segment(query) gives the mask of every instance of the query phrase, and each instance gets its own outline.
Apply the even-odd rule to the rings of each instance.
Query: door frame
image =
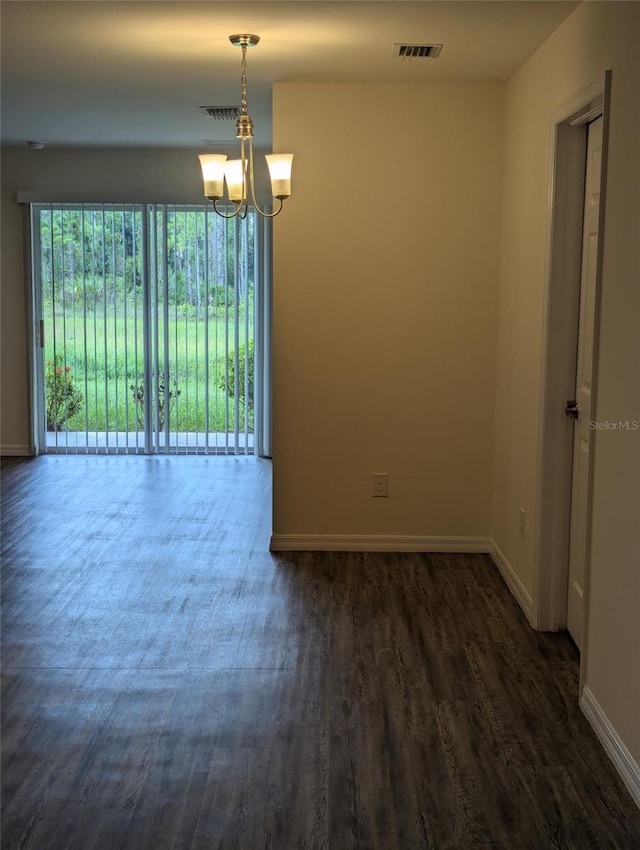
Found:
[[[38,267],[41,261],[40,254],[40,242],[35,237],[34,204],[22,203],[23,231],[27,236],[25,248],[25,273],[28,284],[26,288],[28,311],[28,361],[29,389],[28,393],[29,403],[29,455],[38,455],[42,454],[44,424],[44,403],[38,387],[44,386],[44,367],[42,351],[42,297],[41,288],[34,286],[34,268]]]
[[[602,271],[611,80],[611,71],[607,70],[599,79],[579,91],[554,110],[551,117],[547,244],[545,266],[540,404],[538,474],[536,485],[539,526],[534,555],[534,616],[536,629],[554,631],[566,628],[566,622],[573,432],[573,422],[564,415],[564,406],[575,390],[575,378],[578,326],[587,130],[587,124],[601,114],[603,118],[603,140],[594,333],[594,377],[592,403],[592,417],[597,403],[596,367],[598,360],[599,312]],[[592,478],[596,441],[594,432],[589,461],[589,488],[587,496],[587,529],[583,616],[582,658],[586,658],[588,635],[589,554],[591,530]]]
[[[106,207],[117,209],[127,206],[140,209],[142,213],[142,237],[140,247],[144,272],[142,276],[145,314],[150,310],[150,257],[152,249],[148,213],[161,207],[166,211],[170,208],[192,210],[207,205],[179,200],[116,201],[95,199],[91,201],[78,200],[74,193],[61,193],[52,199],[46,193],[18,191],[16,195],[17,203],[22,206],[25,241],[24,255],[27,299],[29,402],[29,455],[38,455],[46,452],[47,447],[42,390],[44,386],[44,361],[40,338],[40,328],[43,317],[42,302],[42,289],[35,272],[41,265],[39,229],[36,219],[38,208],[68,206],[81,208]],[[272,232],[271,221],[256,214],[254,222],[254,316],[253,323],[255,368],[254,399],[255,414],[252,455],[261,458],[271,458],[272,404],[271,358],[272,268],[271,256]],[[114,454],[155,454],[151,416],[145,416],[144,447],[114,452]],[[151,329],[144,334],[144,359],[147,364],[153,363]],[[229,453],[228,447],[214,448],[205,453],[203,446],[197,445],[192,450],[178,453],[208,454],[213,455]],[[149,369],[145,368],[144,385],[146,398],[152,397]],[[247,450],[239,451],[236,440],[234,454],[248,454]],[[97,450],[88,453],[101,454],[105,452]]]

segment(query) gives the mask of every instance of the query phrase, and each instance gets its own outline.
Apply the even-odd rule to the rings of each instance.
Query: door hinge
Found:
[[[39,335],[39,347],[44,350],[45,344],[45,337],[44,320],[40,319],[39,322],[39,327],[38,331]]]

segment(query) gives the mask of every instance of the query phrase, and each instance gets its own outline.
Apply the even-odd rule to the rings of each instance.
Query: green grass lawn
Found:
[[[130,306],[126,313],[100,310],[93,312],[67,308],[53,319],[52,310],[45,307],[45,368],[52,368],[55,353],[61,356],[74,387],[83,395],[78,411],[66,421],[66,429],[82,431],[129,431],[142,430],[144,400],[140,401],[140,389],[143,384],[143,329],[141,315]],[[167,363],[169,374],[169,425],[171,431],[222,431],[234,429],[235,401],[224,389],[224,379],[227,362],[226,351],[235,352],[245,341],[248,326],[248,339],[253,337],[253,316],[240,315],[237,324],[233,315],[224,316],[225,310],[215,311],[206,319],[188,315],[184,308],[171,305],[168,322],[160,321],[152,336],[153,359],[162,373]],[[244,407],[240,401],[238,429],[245,430]],[[252,430],[254,412],[250,409],[248,430]],[[239,381],[244,382],[244,365],[241,361]]]

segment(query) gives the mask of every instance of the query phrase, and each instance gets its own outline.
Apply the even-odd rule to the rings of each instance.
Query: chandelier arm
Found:
[[[242,196],[248,205],[249,200],[248,181],[247,173],[248,169],[247,155],[245,149],[245,141],[242,137],[240,143],[240,148],[242,167]],[[250,144],[250,153],[252,148]]]
[[[267,218],[271,219],[276,217],[281,211],[283,207],[283,200],[278,198],[279,202],[279,207],[275,211],[270,213],[263,210],[259,207],[258,203],[254,199],[254,205],[256,210],[261,217]]]
[[[269,213],[261,209],[256,198],[254,184],[254,167],[253,144],[251,139],[249,147],[249,182],[251,191],[251,195],[254,206],[259,215],[265,218],[273,218],[279,214],[283,207],[283,198],[278,199],[280,204],[277,210],[271,213]]]
[[[242,218],[246,217],[247,204],[243,202],[237,203],[237,207],[235,211],[231,214],[227,214],[218,209],[216,202],[217,199],[212,199],[213,207],[217,215],[225,219],[232,219],[238,217]]]

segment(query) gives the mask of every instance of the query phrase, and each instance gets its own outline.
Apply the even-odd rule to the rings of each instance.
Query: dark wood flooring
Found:
[[[640,815],[577,706],[578,654],[568,636],[532,632],[487,555],[269,553],[270,469],[268,462],[242,458],[50,457],[3,463],[3,796],[2,847],[6,850],[110,850],[314,848],[377,850],[428,848],[640,848]]]

